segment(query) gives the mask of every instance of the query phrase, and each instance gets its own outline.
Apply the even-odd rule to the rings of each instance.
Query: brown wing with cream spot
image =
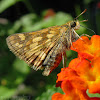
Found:
[[[42,66],[43,63],[48,56],[49,53],[50,55],[50,52],[53,48],[54,51],[56,47],[59,43],[58,43],[60,36],[60,31],[61,27],[59,26],[55,26],[51,27],[38,31],[26,33],[20,33],[12,35],[7,38],[7,42],[8,46],[13,53],[21,59],[22,59],[28,64],[29,64],[31,67],[32,65],[35,70],[41,69],[45,66]]]

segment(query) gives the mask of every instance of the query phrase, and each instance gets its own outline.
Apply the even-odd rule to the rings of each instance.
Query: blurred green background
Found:
[[[25,32],[29,32],[38,30],[52,26],[57,25],[61,25],[71,20],[81,13],[84,9],[87,9],[87,12],[83,14],[83,15],[79,17],[79,20],[88,19],[88,22],[81,23],[81,26],[82,25],[89,28],[93,30],[99,35],[100,33],[100,1],[98,0],[0,0],[0,100],[47,100],[51,100],[52,93],[59,92],[63,93],[62,92],[60,88],[55,88],[56,82],[57,73],[59,73],[62,67],[62,63],[60,64],[58,68],[51,73],[48,77],[42,76],[42,71],[37,71],[37,72],[31,69],[24,61],[20,60],[13,54],[10,51],[7,46],[6,42],[6,38],[10,35],[17,33]],[[81,27],[77,32],[79,35],[86,34],[90,35],[94,35],[94,33],[85,28]],[[71,51],[67,51],[67,59],[68,57],[67,65],[73,58],[77,57],[77,56],[76,52],[74,52],[70,50]]]

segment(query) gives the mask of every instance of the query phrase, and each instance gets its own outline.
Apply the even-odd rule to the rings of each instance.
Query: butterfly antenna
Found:
[[[81,25],[79,25],[91,31],[96,35],[96,33],[91,29]]]
[[[87,11],[87,9],[84,10],[84,11],[75,18],[76,19]]]
[[[89,19],[80,21],[78,22],[87,22],[88,20]]]

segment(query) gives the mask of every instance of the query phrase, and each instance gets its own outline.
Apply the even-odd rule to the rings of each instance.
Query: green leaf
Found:
[[[93,94],[88,92],[88,91],[87,89],[87,93],[89,97],[100,97],[100,94],[96,93]]]
[[[15,22],[13,26],[12,25],[11,29],[8,30],[8,34],[10,35],[15,33],[18,32],[18,33],[21,32],[28,32],[33,31],[33,26],[35,22],[36,24],[37,15],[35,14],[28,14],[21,17],[21,18],[16,21]]]
[[[94,1],[92,0],[84,0],[84,4],[87,5],[92,2]]]
[[[55,25],[62,25],[62,24],[65,24],[68,21],[72,20],[72,18],[71,15],[62,12],[58,12],[57,14],[55,14],[55,16],[52,16],[46,19],[43,19],[41,21],[36,22],[34,25],[31,26],[30,28],[31,30],[35,31],[40,29],[47,28],[51,26],[55,26]],[[31,29],[32,28],[32,29]]]
[[[61,88],[58,88],[54,86],[47,86],[46,91],[41,94],[40,96],[35,99],[36,100],[51,100],[52,95],[57,92],[62,93],[63,95],[63,90],[62,92]]]
[[[14,94],[16,90],[16,88],[8,88],[4,86],[0,86],[0,100],[3,100],[9,98],[13,95],[14,95]]]
[[[1,1],[0,2],[0,13],[1,13],[8,8],[13,5],[17,2],[21,0],[3,0]]]
[[[25,79],[29,72],[29,68],[25,62],[21,60],[17,59],[13,62],[12,69],[8,68],[9,72],[10,73],[8,73],[3,76],[2,77],[0,81],[1,81],[0,90],[0,97],[5,98],[9,98],[14,95],[15,91],[16,93],[17,88]],[[10,67],[9,65],[8,67]]]
[[[70,14],[67,14],[63,12],[59,12],[57,13],[55,14],[57,15],[47,18],[48,19],[43,19],[42,25],[44,26],[42,27],[48,27],[52,26],[65,24],[67,22],[71,20],[72,20],[72,18]]]
[[[29,32],[38,30],[52,26],[59,25],[61,25],[67,22],[68,21],[72,20],[72,19],[71,15],[61,12],[57,12],[59,13],[55,14],[55,16],[50,17],[46,19],[42,18],[44,19],[40,20],[38,19],[37,21],[37,15],[35,14],[29,14],[25,15],[15,22],[11,29],[9,29],[8,33],[11,35],[12,34],[16,32],[17,32],[20,28],[22,32]]]
[[[23,82],[29,72],[29,68],[25,62],[19,59],[16,59],[13,64],[13,68],[14,68],[11,74],[12,75],[14,75],[11,77],[16,79],[14,81],[13,84],[18,85]]]
[[[17,58],[14,62],[13,65],[14,69],[18,72],[22,73],[23,74],[28,74],[29,72],[29,67],[28,66],[24,61]]]

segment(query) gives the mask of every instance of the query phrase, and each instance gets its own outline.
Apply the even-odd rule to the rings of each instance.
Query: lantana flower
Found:
[[[100,100],[100,98],[94,97],[95,98],[90,98],[87,94],[86,92],[88,89],[89,93],[100,93],[100,36],[96,35],[95,35],[91,37],[91,40],[88,39],[88,37],[84,36],[79,39],[75,42],[74,42],[72,47],[70,48],[73,50],[77,52],[78,54],[78,58],[73,59],[69,64],[70,65],[66,68],[62,68],[60,73],[56,76],[58,77],[56,83],[56,87],[61,87],[61,88],[65,94],[56,93],[52,95],[52,100]]]

